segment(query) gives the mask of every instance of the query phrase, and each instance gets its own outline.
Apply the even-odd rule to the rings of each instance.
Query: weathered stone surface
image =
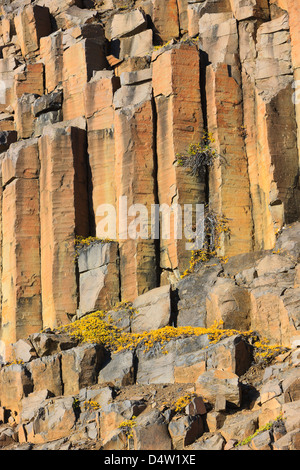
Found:
[[[25,94],[20,97],[17,102],[15,116],[16,130],[18,134],[19,139],[24,139],[32,137],[34,132],[34,122],[35,118],[32,112],[32,108],[36,99],[37,99],[37,95],[29,94]]]
[[[21,141],[17,143],[12,144],[7,152],[3,157],[2,162],[2,183],[4,187],[16,178],[34,179],[38,177],[39,173],[39,166],[38,143],[38,139],[30,139],[25,141]]]
[[[28,366],[32,378],[33,384],[33,391],[36,392],[47,389],[51,393],[55,396],[61,396],[63,393],[63,386],[61,378],[61,359],[59,355],[55,355],[33,360]]]
[[[207,335],[201,335],[203,336],[186,338],[177,340],[174,353],[174,379],[176,383],[195,383],[197,379],[206,369],[207,358],[206,349],[209,343]],[[167,346],[167,350],[169,350],[169,346]]]
[[[187,446],[191,444],[200,437],[203,433],[203,422],[201,416],[190,417],[192,416],[185,416],[183,417],[178,417],[173,419],[169,425],[168,429],[172,438],[173,445],[176,450],[183,450]]]
[[[36,100],[33,105],[33,112],[34,116],[38,116],[43,113],[45,113],[51,111],[56,111],[60,109],[62,105],[63,97],[62,91],[59,91],[48,94],[49,95],[44,95]]]
[[[126,400],[122,402],[116,402],[103,406],[101,413],[100,420],[101,439],[103,440],[103,447],[116,435],[116,430],[123,421],[130,420],[134,417],[132,416],[138,417],[145,409],[145,404],[142,402],[134,400]]]
[[[170,451],[172,448],[172,443],[168,429],[167,424],[162,423],[162,424],[152,423],[145,426],[138,426],[133,429],[133,434],[134,450],[144,450],[148,451],[157,450]]]
[[[229,279],[219,278],[207,297],[207,325],[210,326],[216,321],[218,322],[223,321],[223,327],[226,329],[236,329],[242,331],[247,331],[250,327],[250,317],[251,303],[249,291],[242,287],[236,285],[235,281]]]
[[[151,81],[152,79],[152,71],[151,67],[146,69],[138,70],[139,71],[125,72],[121,73],[120,77],[120,81],[122,87],[124,85],[128,85],[128,86],[147,81]]]
[[[141,104],[144,100],[150,100],[152,96],[152,87],[151,83],[144,83],[142,84],[137,84],[136,86],[126,87],[122,87],[116,91],[114,98],[114,106],[117,110],[121,108],[130,106],[131,105],[137,105]]]
[[[237,22],[231,13],[206,13],[201,18],[199,22],[199,30],[200,32],[199,37],[203,50],[207,52],[209,57],[208,56],[210,62],[215,65],[219,63],[233,66],[238,65],[238,37]]]
[[[157,117],[157,158],[158,164],[157,173],[158,195],[160,203],[169,209],[174,205],[174,211],[170,216],[170,228],[164,226],[160,244],[161,255],[160,264],[162,269],[175,270],[179,269],[181,273],[187,268],[190,254],[185,245],[187,241],[184,236],[180,237],[177,233],[176,216],[176,204],[199,204],[205,201],[205,185],[181,167],[175,165],[176,155],[186,153],[191,143],[200,142],[203,123],[201,111],[201,101],[199,85],[200,78],[199,73],[199,53],[196,47],[183,44],[173,48],[155,52],[152,59],[153,63],[153,88]],[[168,210],[165,214],[165,223],[168,224]],[[185,67],[189,67],[189,75],[185,73]],[[165,70],[162,77],[161,70]]]
[[[62,351],[70,349],[77,346],[78,342],[76,339],[72,338],[67,335],[63,334],[56,334],[52,332],[44,332],[40,333],[35,333],[30,335],[29,340],[36,353],[39,358],[44,357],[56,354]]]
[[[173,365],[175,357],[174,352],[174,344],[168,344],[167,347],[168,354],[163,354],[159,347],[157,350],[153,349],[148,352],[142,350],[137,352],[138,362],[138,368],[136,380],[137,384],[149,384],[154,383],[158,384],[163,383],[175,383],[174,370]]]
[[[233,415],[224,416],[224,418],[220,432],[224,438],[228,442],[236,440],[240,442],[252,435],[256,432],[259,427],[259,423],[258,418],[261,411],[250,411],[244,410],[238,417]]]
[[[57,86],[62,83],[63,79],[63,34],[61,30],[55,32],[48,36],[41,38],[40,43],[40,53],[43,64],[44,62],[45,74],[45,88],[48,93],[54,91]]]
[[[2,239],[2,248],[3,252],[2,267],[2,340],[8,345],[42,328],[41,307],[40,237],[39,230],[39,181],[28,172],[27,178],[15,178],[4,188],[2,207],[3,214]],[[38,158],[36,143],[24,149],[19,146],[19,159],[26,158],[31,154],[33,167],[37,171]]]
[[[266,451],[267,450],[271,450],[271,435],[270,431],[266,431],[264,432],[259,434],[258,436],[254,437],[252,441],[251,442],[251,446],[253,449],[254,450],[262,450]]]
[[[185,326],[206,327],[207,323],[206,297],[218,279],[218,275],[222,272],[222,267],[220,263],[216,263],[213,259],[213,262],[209,264],[204,268],[198,272],[182,279],[177,285],[179,301],[178,304],[178,311],[177,326]]]
[[[153,0],[153,8],[152,19],[157,37],[156,40],[163,44],[174,38],[177,38],[179,35],[179,25],[178,8],[178,4],[176,0],[165,0],[163,3],[158,0]]]
[[[80,253],[78,258],[79,280],[79,293],[80,297],[79,308],[80,314],[99,309],[104,310],[111,308],[118,303],[120,286],[119,275],[119,263],[118,244],[115,242],[109,242],[107,243],[98,243],[83,249]]]
[[[233,373],[239,376],[243,375],[250,367],[253,361],[253,347],[239,335],[235,335],[225,339],[214,345],[208,346],[207,357],[207,370],[212,369],[219,369]]]
[[[169,285],[150,290],[149,292],[138,297],[133,303],[133,307],[136,311],[133,315],[131,329],[133,333],[142,333],[140,332],[155,330],[169,325],[171,320],[171,289]]]
[[[101,370],[99,374],[98,381],[99,384],[107,384],[118,387],[123,387],[129,385],[133,385],[135,380],[135,359],[133,351],[125,351],[112,355],[111,360]]]
[[[24,57],[30,56],[38,51],[41,37],[47,36],[52,32],[50,16],[48,8],[37,5],[28,5],[20,11],[18,15],[15,18],[15,26],[22,53]]]
[[[152,205],[156,203],[155,194],[155,182],[153,177],[155,165],[154,160],[154,128],[152,104],[147,96],[145,101],[138,106],[133,106],[129,108],[123,108],[115,112],[115,132],[118,137],[115,142],[115,153],[116,171],[115,175],[117,200],[118,234],[120,254],[121,296],[122,300],[132,301],[140,295],[157,286],[157,266],[155,241],[150,238],[151,228],[150,210]],[[140,203],[144,205],[142,214],[137,213]],[[142,215],[143,219],[139,220]]]
[[[300,429],[296,429],[296,430],[290,432],[275,442],[273,446],[273,450],[281,450],[285,451],[290,450],[299,450],[300,448],[300,444],[299,439]]]
[[[143,57],[148,56],[152,53],[153,47],[153,31],[149,29],[133,36],[114,40],[111,44],[111,51],[114,56],[121,60],[123,60],[129,57]]]
[[[108,228],[108,233],[99,233],[103,230],[97,230],[97,226],[103,219],[105,215],[99,206],[109,204],[115,206],[116,197],[115,178],[115,138],[114,121],[113,98],[115,92],[119,86],[119,79],[113,76],[112,71],[98,71],[90,81],[84,88],[85,108],[85,114],[87,118],[88,140],[88,149],[90,172],[90,182],[92,197],[92,206],[91,211],[93,232],[101,239],[105,238],[116,239],[116,233],[110,233]]]
[[[29,362],[34,359],[38,357],[35,350],[30,341],[21,339],[17,341],[17,342],[13,344],[13,352],[14,358],[16,361]]]
[[[86,131],[70,126],[61,127],[49,126],[39,142],[41,161],[40,192],[41,249],[42,294],[43,300],[43,325],[52,328],[60,324],[68,322],[67,313],[75,314],[77,307],[77,292],[74,239],[75,235],[88,236],[88,202],[86,175],[85,146]],[[60,210],[63,203],[64,211]]]
[[[14,78],[14,98],[21,98],[25,94],[30,94],[43,95],[44,91],[44,67],[43,63],[29,63],[25,66],[22,66],[15,71]]]
[[[243,122],[243,116],[241,102],[241,89],[234,77],[234,72],[239,73],[237,69],[232,68],[230,74],[226,65],[222,64],[214,68],[209,66],[207,72],[208,88],[207,93],[208,127],[215,140],[212,146],[221,158],[215,162],[210,178],[210,207],[218,216],[227,218],[230,237],[225,233],[220,233],[220,252],[224,255],[233,256],[239,253],[246,253],[253,250],[252,231],[253,225],[252,221],[248,169],[246,162],[244,143],[241,133],[237,130],[242,128]],[[226,101],[223,97],[224,87],[227,91]],[[241,159],[241,152],[245,156]]]
[[[23,365],[14,364],[7,367],[2,367],[0,371],[0,376],[1,384],[5,383],[5,387],[1,386],[0,391],[0,399],[1,405],[7,409],[18,412],[20,407],[20,403],[22,399],[30,394],[33,390],[33,383],[27,368]]]
[[[44,406],[46,400],[50,398],[53,395],[46,389],[30,393],[28,396],[23,398],[21,402],[21,409],[20,418],[22,425],[26,423],[31,421],[38,410]]]
[[[214,402],[216,398],[216,396],[221,394],[225,395],[228,405],[235,406],[239,407],[241,398],[241,390],[239,381],[238,376],[231,372],[227,372],[220,370],[216,369],[216,370],[207,371],[199,376],[196,383],[196,392],[201,395],[209,401]]]
[[[265,19],[269,19],[269,6],[267,0],[230,0],[234,16],[239,21],[245,20],[253,17]]]
[[[128,36],[132,36],[139,33],[147,28],[147,24],[145,16],[141,9],[136,9],[129,12],[126,12],[113,15],[110,20],[106,23],[105,33],[108,40],[125,37]]]
[[[82,40],[66,49],[63,53],[63,90],[64,94],[63,111],[64,119],[68,120],[85,115],[85,104],[84,95],[82,91],[87,82],[92,78],[94,71],[101,70],[107,67],[107,63],[105,57],[102,45],[97,43],[95,40],[88,38]]]
[[[64,388],[64,394],[67,395],[78,394],[80,389],[97,383],[98,375],[101,367],[104,361],[104,349],[101,344],[97,345],[88,344],[63,352],[61,356],[62,380]]]
[[[225,441],[224,439],[220,433],[216,433],[215,435],[211,437],[203,436],[203,440],[201,439],[199,440],[195,443],[191,445],[190,449],[193,450],[198,450],[202,451],[203,450],[210,451],[212,450],[217,451],[226,450],[225,447]]]
[[[28,442],[37,443],[41,443],[54,441],[70,435],[70,433],[75,426],[76,420],[76,415],[73,406],[73,397],[64,397],[53,401],[50,399],[42,410],[38,411],[34,418],[29,424],[25,425],[25,430]]]

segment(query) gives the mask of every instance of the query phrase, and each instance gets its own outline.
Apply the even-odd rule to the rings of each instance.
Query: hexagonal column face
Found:
[[[9,344],[42,329],[41,298],[40,253],[39,208],[39,188],[38,173],[39,169],[37,140],[30,140],[26,142],[14,144],[4,157],[2,164],[3,183],[2,210],[2,329],[1,338],[7,345],[6,357],[10,356]]]
[[[199,178],[191,175],[188,170],[176,165],[177,155],[187,152],[190,145],[199,143],[203,135],[203,119],[201,105],[200,82],[200,67],[199,52],[195,46],[182,45],[165,51],[159,51],[153,54],[153,86],[157,120],[157,135],[156,139],[157,151],[157,173],[158,199],[161,206],[165,204],[170,207],[174,204],[180,204],[183,213],[184,204],[200,204],[205,203],[205,185]],[[175,269],[179,268],[181,272],[188,268],[191,252],[186,250],[186,241],[184,235],[181,240],[174,230],[172,220],[170,236],[168,240],[162,238],[160,247],[161,253],[161,269]]]
[[[74,241],[76,235],[87,237],[89,230],[85,155],[86,149],[86,132],[77,128],[64,128],[52,127],[39,141],[41,165],[40,186],[41,252],[42,299],[43,305],[43,326],[53,327],[68,322],[68,314],[75,314],[77,307],[77,285]]]
[[[154,155],[154,135],[152,107],[151,101],[146,101],[139,106],[131,107],[130,112],[121,109],[115,113],[116,163],[116,182],[118,229],[120,248],[120,264],[122,299],[133,300],[139,295],[155,287],[157,282],[156,273],[156,263],[155,240],[151,240],[150,221],[151,205],[155,204]],[[130,208],[135,204],[142,204],[148,212],[146,222],[147,239],[134,239],[130,231],[130,224],[135,221],[139,214],[130,214]],[[127,198],[125,212],[120,211],[120,202],[123,198]],[[142,231],[143,227],[137,227],[137,234]]]
[[[253,229],[248,169],[244,141],[242,133],[243,125],[243,113],[240,87],[233,77],[229,74],[227,65],[221,64],[216,67],[210,66],[207,71],[207,94],[208,128],[215,141],[212,145],[223,158],[212,167],[210,174],[210,208],[221,217],[225,217],[230,231],[230,237],[221,237],[221,244],[220,248],[221,254],[232,256],[241,253],[252,251],[253,247],[252,234]]]

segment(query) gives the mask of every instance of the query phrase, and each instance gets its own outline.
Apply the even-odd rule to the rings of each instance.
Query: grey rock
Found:
[[[32,108],[34,116],[38,116],[43,113],[46,113],[50,111],[56,111],[60,109],[61,109],[63,97],[62,91],[57,91],[59,92],[54,92],[50,94],[41,96],[42,97],[37,98],[33,104]]]
[[[164,327],[170,324],[171,316],[171,289],[169,285],[166,285],[152,290],[138,297],[133,303],[133,308],[136,310],[132,317],[131,329],[133,333],[137,333],[159,329]]]
[[[98,381],[99,384],[107,384],[118,387],[122,387],[134,384],[135,379],[134,354],[132,351],[123,351],[116,354],[112,354],[111,359],[101,370],[99,374]]]
[[[33,347],[38,357],[44,357],[52,355],[57,353],[63,351],[73,348],[78,345],[78,340],[72,338],[67,335],[63,334],[57,334],[53,332],[46,333],[45,331],[41,333],[35,333],[29,336],[29,340]]]

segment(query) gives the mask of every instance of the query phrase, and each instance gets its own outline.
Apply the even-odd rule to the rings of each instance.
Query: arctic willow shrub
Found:
[[[198,143],[194,143],[190,144],[186,154],[177,154],[177,161],[178,165],[184,167],[188,169],[192,175],[198,177],[202,179],[205,178],[208,169],[213,166],[216,161],[223,163],[225,162],[225,158],[218,153],[212,146],[215,141],[211,133],[204,133],[202,140]]]

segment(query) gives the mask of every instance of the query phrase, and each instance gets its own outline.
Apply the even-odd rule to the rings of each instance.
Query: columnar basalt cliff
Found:
[[[250,370],[254,340],[263,337],[280,348],[298,347],[300,332],[300,244],[300,4],[296,0],[4,0],[0,2],[0,226],[0,363],[0,408],[4,423],[7,409],[18,425],[18,440],[38,444],[63,438],[79,424],[71,395],[83,405],[97,396],[102,403],[114,398],[113,387],[181,383],[210,399],[210,386],[224,379],[234,392],[224,400],[241,407],[240,388],[233,382]],[[167,355],[163,348],[142,356],[139,345],[119,352],[121,361],[106,358],[105,342],[77,347],[77,340],[58,335],[58,328],[67,327],[96,312],[110,312],[110,317],[123,332],[140,334],[170,327],[178,331]],[[205,426],[218,429],[227,406],[219,403],[222,417],[210,415],[216,422],[202,425],[203,403],[189,402],[188,425],[179,419],[163,423],[153,418],[149,440],[154,439],[156,425],[166,448],[183,449],[203,435]],[[115,414],[115,424],[107,422],[105,412],[99,417],[106,449],[127,447],[126,434],[114,433],[123,419],[142,413],[146,405],[133,401],[125,410],[114,411],[114,402],[106,415]],[[39,396],[46,414],[61,406],[66,417],[65,429],[49,430],[46,417],[42,424],[34,415]],[[299,401],[299,378],[288,376],[282,389],[272,419],[284,403]],[[209,345],[195,331],[215,329],[217,324],[225,330],[235,331],[234,340],[221,338],[222,345]],[[197,222],[197,207],[203,207],[206,219],[204,248],[193,248],[191,243]],[[137,427],[134,448],[151,448],[151,444],[142,440]],[[291,369],[300,366],[295,354],[283,358]],[[192,339],[180,336],[180,328],[191,328]],[[222,447],[231,440],[225,433],[220,441],[210,444]],[[102,383],[98,395],[85,387]],[[223,391],[213,396],[215,409]],[[254,336],[239,336],[239,332],[251,330]],[[191,163],[198,151],[204,160]],[[60,405],[50,399],[64,396]],[[276,448],[273,437],[266,446]],[[263,413],[259,424],[267,424]],[[166,236],[164,223],[170,222]],[[182,425],[188,434],[180,434]]]
[[[127,2],[105,1],[87,5],[85,1],[46,2],[2,1],[0,78],[1,82],[2,242],[2,294],[1,339],[8,344],[43,327],[54,327],[67,322],[78,310],[85,314],[87,307],[109,308],[120,300],[132,301],[138,296],[152,289],[178,280],[188,267],[191,254],[187,249],[185,237],[176,237],[172,222],[170,237],[150,237],[151,218],[146,229],[149,237],[134,239],[127,233],[128,225],[138,214],[129,214],[124,228],[119,202],[126,197],[127,208],[134,204],[143,204],[150,214],[152,205],[204,204],[219,217],[227,220],[228,230],[221,234],[217,255],[230,256],[274,248],[277,234],[283,226],[299,219],[300,196],[299,175],[299,9],[295,1],[164,1],[144,0]],[[109,204],[115,207],[118,230],[110,238],[117,243],[117,250],[111,250],[109,263],[116,267],[100,274],[87,268],[84,276],[79,275],[75,262],[74,237],[95,237],[104,215],[102,208]],[[200,143],[205,131],[209,134],[213,149],[219,157],[203,179],[178,165],[178,156],[186,153],[190,145]],[[105,293],[105,285],[111,286],[111,303]],[[84,299],[92,291],[94,301]]]

